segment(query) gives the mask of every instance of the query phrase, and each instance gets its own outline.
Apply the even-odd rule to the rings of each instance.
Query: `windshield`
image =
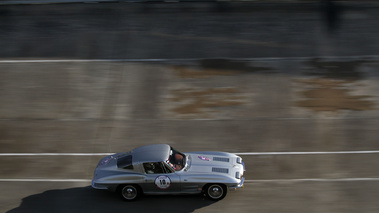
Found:
[[[175,171],[179,171],[183,169],[185,167],[186,163],[186,156],[178,151],[174,149],[171,146],[171,150],[169,158],[167,161],[168,165],[170,165]]]

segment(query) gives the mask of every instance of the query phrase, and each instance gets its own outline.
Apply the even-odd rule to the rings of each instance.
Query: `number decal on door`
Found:
[[[170,187],[171,183],[171,181],[169,177],[167,176],[158,176],[155,180],[155,185],[160,189],[166,189]]]

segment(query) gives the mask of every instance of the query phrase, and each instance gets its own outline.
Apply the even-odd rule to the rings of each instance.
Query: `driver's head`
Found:
[[[183,159],[183,156],[179,154],[175,154],[175,160],[180,161]]]
[[[181,165],[177,164],[173,165],[175,166],[175,170],[178,171],[182,169],[184,167]]]

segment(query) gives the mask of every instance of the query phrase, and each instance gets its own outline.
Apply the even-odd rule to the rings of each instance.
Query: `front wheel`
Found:
[[[138,199],[142,193],[141,189],[138,186],[134,185],[122,185],[118,187],[118,192],[122,199],[126,201],[134,201]]]
[[[222,199],[226,196],[227,192],[227,189],[225,185],[221,184],[208,184],[205,188],[205,194],[209,199],[217,201]]]

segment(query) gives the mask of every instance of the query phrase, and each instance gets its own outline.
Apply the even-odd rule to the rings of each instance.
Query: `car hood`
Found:
[[[230,153],[218,152],[197,152],[195,153],[185,153],[188,157],[188,166],[187,171],[193,173],[209,173],[216,174],[214,173],[222,174],[226,174],[235,177],[236,172],[239,172],[242,177],[244,170],[244,166],[241,159],[241,163],[237,163],[237,158],[241,158],[238,156]]]

